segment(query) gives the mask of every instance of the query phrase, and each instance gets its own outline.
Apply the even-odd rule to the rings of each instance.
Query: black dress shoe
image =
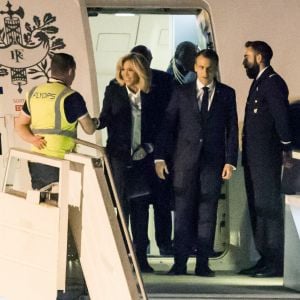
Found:
[[[283,275],[283,271],[275,268],[274,267],[270,267],[266,266],[266,267],[259,269],[256,273],[252,274],[252,277],[259,278],[279,277],[282,277]]]
[[[242,275],[248,275],[250,276],[256,273],[261,269],[265,267],[264,259],[262,258],[260,258],[256,263],[255,265],[251,267],[246,269],[243,269],[237,274]]]
[[[140,265],[140,269],[142,273],[153,273],[154,271],[154,269],[147,263],[149,262],[145,262],[141,264]]]
[[[256,265],[254,266],[253,266],[249,268],[241,270],[238,274],[241,275],[247,275],[251,276],[253,275],[263,268],[265,267],[263,266],[264,267],[259,267]]]
[[[170,270],[168,271],[167,275],[186,275],[187,273],[187,271],[186,266],[182,266],[182,268],[180,265],[180,267],[175,264],[174,264]]]
[[[195,275],[198,276],[211,277],[215,277],[215,272],[211,270],[208,266],[197,266],[195,270]]]

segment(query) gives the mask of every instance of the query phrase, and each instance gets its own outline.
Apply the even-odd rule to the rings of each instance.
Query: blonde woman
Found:
[[[148,94],[150,89],[151,79],[151,73],[148,62],[142,55],[135,53],[131,53],[120,58],[116,67],[116,79],[111,81],[106,88],[104,97],[103,106],[99,119],[100,121],[99,129],[107,128],[108,136],[106,149],[108,154],[111,165],[115,183],[124,213],[127,221],[130,218],[133,241],[140,266],[141,272],[153,272],[153,270],[147,261],[147,247],[149,242],[147,233],[148,229],[148,212],[150,193],[154,175],[153,157],[151,153],[153,150],[153,140],[156,129],[154,125],[155,111],[155,100],[152,93]],[[143,178],[148,178],[143,184],[134,181]],[[135,175],[131,172],[135,169]],[[143,186],[147,183],[147,187]]]

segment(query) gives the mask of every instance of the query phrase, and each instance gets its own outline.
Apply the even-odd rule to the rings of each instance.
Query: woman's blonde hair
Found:
[[[137,85],[140,90],[146,93],[150,92],[151,78],[151,71],[149,66],[149,62],[147,61],[145,57],[140,54],[136,53],[130,53],[120,58],[117,64],[116,69],[116,79],[121,86],[122,86],[126,85],[122,77],[121,72],[126,61],[130,61],[132,64],[134,72],[138,75],[139,81]]]

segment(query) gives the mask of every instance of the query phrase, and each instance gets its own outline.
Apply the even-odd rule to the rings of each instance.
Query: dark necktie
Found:
[[[205,122],[208,114],[208,103],[209,89],[208,87],[204,87],[202,88],[204,92],[202,97],[201,110],[201,117],[204,122]]]

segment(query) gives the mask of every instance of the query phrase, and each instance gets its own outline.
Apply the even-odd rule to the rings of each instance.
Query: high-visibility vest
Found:
[[[47,143],[46,147],[40,150],[33,146],[32,149],[35,152],[41,153],[52,157],[63,158],[66,152],[70,152],[74,149],[75,145],[74,139],[77,135],[76,127],[78,122],[68,123],[64,110],[64,100],[70,95],[74,93],[73,90],[61,83],[57,82],[53,82],[51,83],[46,83],[33,88],[28,94],[26,99],[28,108],[31,115],[31,129],[33,133],[44,137]]]

